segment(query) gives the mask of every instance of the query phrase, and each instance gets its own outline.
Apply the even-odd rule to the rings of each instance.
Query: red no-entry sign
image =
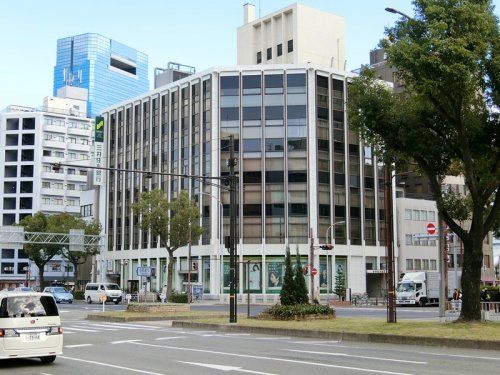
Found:
[[[427,233],[430,235],[434,235],[436,232],[436,228],[434,223],[428,223],[426,227],[427,229]]]
[[[318,272],[316,268],[312,268],[312,271],[311,272],[314,277],[317,273]]]

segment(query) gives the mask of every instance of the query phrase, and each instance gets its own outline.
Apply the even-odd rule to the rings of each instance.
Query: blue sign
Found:
[[[193,294],[197,300],[198,299],[201,298],[203,294],[203,286],[199,286],[195,285],[194,287],[193,285]]]
[[[151,275],[151,267],[147,266],[140,266],[138,267],[137,268],[137,275],[139,276],[143,276],[150,277]]]

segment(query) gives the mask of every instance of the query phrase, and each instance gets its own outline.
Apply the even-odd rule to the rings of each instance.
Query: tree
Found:
[[[299,250],[297,245],[296,252],[296,258],[295,279],[294,277],[295,283],[295,299],[297,304],[308,304],[308,293],[306,283],[300,258]]]
[[[340,271],[338,271],[335,276],[335,284],[334,293],[338,295],[341,300],[345,299],[346,288],[345,283],[345,276],[344,272]]]
[[[170,299],[172,292],[173,276],[174,252],[180,247],[187,245],[190,239],[195,241],[203,233],[203,229],[199,225],[199,209],[190,198],[187,192],[182,191],[174,202],[168,202],[163,191],[157,189],[150,192],[142,192],[139,202],[133,205],[133,209],[135,213],[140,215],[140,222],[141,228],[144,234],[150,233],[151,238],[159,238],[160,247],[166,248],[168,255],[167,280],[167,299]]]
[[[59,228],[62,228],[65,232],[69,233],[69,229],[83,229],[85,235],[100,235],[102,228],[97,218],[89,222],[80,217],[64,213],[60,215],[54,215],[59,217],[58,221],[60,222]],[[60,249],[61,256],[66,260],[73,265],[75,285],[78,281],[78,266],[86,263],[89,258],[99,253],[98,245],[91,248],[86,248],[82,250],[75,250],[67,246]]]
[[[291,262],[291,258],[288,246],[286,250],[285,261],[285,271],[282,288],[281,287],[280,295],[281,305],[293,305],[297,303],[295,296],[296,285],[295,281]]]
[[[42,290],[45,286],[44,275],[44,270],[45,266],[53,257],[59,253],[60,247],[56,245],[44,244],[24,244],[23,249],[33,263],[34,262],[38,269],[40,289]],[[19,225],[24,227],[24,232],[36,232],[49,233],[50,231],[49,217],[41,212],[37,212],[32,216],[28,216],[19,221]]]
[[[386,52],[388,63],[397,69],[399,78],[406,84],[403,94],[394,94],[384,85],[376,81],[373,72],[366,71],[352,82],[349,89],[349,113],[350,123],[387,163],[397,160],[413,160],[428,179],[441,217],[453,232],[457,234],[464,246],[464,257],[462,279],[463,300],[461,314],[462,320],[480,320],[480,283],[483,240],[498,219],[500,207],[500,125],[498,107],[500,103],[500,37],[498,23],[490,0],[414,0],[416,18],[399,20],[394,27],[386,29],[388,40],[380,42]],[[467,197],[453,196],[441,188],[444,176],[453,172],[461,174],[464,178],[468,193]],[[470,220],[470,229],[463,228],[459,223],[465,219]]]

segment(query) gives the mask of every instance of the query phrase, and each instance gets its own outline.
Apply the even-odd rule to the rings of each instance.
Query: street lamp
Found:
[[[331,239],[330,243],[334,246],[335,244],[334,227],[337,225],[346,223],[345,219],[344,221],[335,222],[333,225],[329,226],[326,232],[325,237],[326,242],[328,239],[328,235],[331,229]],[[331,285],[330,278],[330,277],[329,256],[328,251],[327,250],[326,256],[327,276],[327,296],[329,295],[331,288],[330,283]]]
[[[398,10],[393,8],[388,7],[384,10],[390,13],[397,14],[402,16],[408,20],[412,20],[413,18],[402,12]]]

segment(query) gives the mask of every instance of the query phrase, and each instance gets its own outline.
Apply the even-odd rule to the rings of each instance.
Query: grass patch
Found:
[[[338,332],[360,333],[383,334],[418,337],[432,337],[462,339],[477,340],[489,340],[500,341],[500,323],[490,322],[467,323],[461,322],[445,323],[429,322],[402,321],[395,324],[390,324],[380,319],[358,318],[338,318],[329,320],[284,321],[253,319],[248,319],[242,316],[238,316],[238,325],[258,327],[315,330]],[[227,318],[205,318],[196,320],[203,323],[213,323],[224,324],[228,323]]]

